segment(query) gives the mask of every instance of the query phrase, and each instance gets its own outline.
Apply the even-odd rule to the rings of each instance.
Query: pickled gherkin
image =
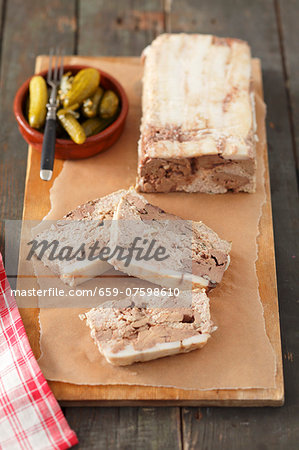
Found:
[[[82,144],[86,141],[86,136],[85,132],[83,128],[76,118],[73,112],[69,110],[62,109],[57,112],[57,116],[61,124],[66,131],[74,142],[78,144]]]
[[[63,103],[64,108],[68,107],[75,103],[81,104],[85,100],[90,97],[94,94],[99,84],[100,80],[100,75],[99,71],[93,68],[81,69],[74,78],[70,89],[66,93]]]
[[[114,120],[114,118],[104,119],[100,119],[102,118],[94,117],[96,118],[91,118],[82,123],[82,126],[85,132],[87,138],[88,137],[99,133],[109,126]]]
[[[75,76],[71,71],[64,73],[57,89],[57,108],[61,108],[56,113],[60,130],[60,135],[64,140],[68,137],[78,144],[84,143],[87,137],[95,135],[99,133],[105,129],[116,120],[120,110],[120,101],[116,93],[111,90],[105,91],[103,87],[99,85],[100,81],[100,75],[99,71],[93,68],[81,69]],[[47,84],[44,78],[40,76],[35,76],[30,80],[29,91],[24,108],[30,126],[42,130],[45,123],[47,111],[47,106],[49,95]]]
[[[99,86],[92,97],[89,98],[84,101],[82,111],[83,109],[83,115],[88,118],[92,118],[96,117],[98,110],[100,102],[104,93],[104,92],[103,88]]]
[[[30,126],[37,129],[41,128],[44,125],[47,112],[46,107],[48,100],[48,96],[47,85],[45,79],[41,76],[35,76],[30,80],[29,89],[29,107],[28,118]]]
[[[117,112],[119,105],[119,99],[117,95],[112,91],[111,90],[107,90],[104,94],[101,101],[99,108],[99,113],[101,118],[106,119],[111,118],[115,116]]]

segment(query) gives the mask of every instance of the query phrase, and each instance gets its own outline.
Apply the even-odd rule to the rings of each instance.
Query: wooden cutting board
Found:
[[[264,310],[266,330],[275,353],[277,362],[276,388],[268,389],[191,390],[158,387],[118,385],[93,386],[83,385],[75,385],[66,383],[49,381],[50,386],[56,398],[64,405],[102,405],[106,406],[129,405],[158,405],[165,406],[169,405],[210,406],[279,406],[283,404],[284,396],[283,374],[281,348],[275,263],[273,229],[267,153],[266,149],[264,154],[265,168],[265,179],[267,199],[263,209],[260,225],[260,234],[258,238],[258,259],[256,263],[260,295]],[[63,161],[56,159],[52,182],[41,183],[39,178],[40,158],[40,153],[29,146],[23,214],[23,220],[40,220],[47,214],[50,208],[49,191],[55,179],[62,169]],[[39,310],[35,308],[25,308],[20,310],[26,331],[35,356],[39,357],[40,352],[39,343],[39,325],[38,318]],[[120,60],[138,64],[138,58],[104,58],[110,61]],[[36,63],[36,72],[40,71],[47,57],[39,56]],[[87,64],[94,62],[97,58],[82,57],[78,59],[78,63]],[[68,63],[67,58],[64,63]]]

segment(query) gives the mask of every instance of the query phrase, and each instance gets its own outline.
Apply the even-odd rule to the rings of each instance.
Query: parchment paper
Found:
[[[101,357],[89,334],[89,330],[77,316],[83,309],[65,308],[40,309],[41,336],[41,356],[38,363],[47,379],[80,384],[128,384],[162,386],[172,386],[185,389],[268,388],[275,386],[276,361],[272,347],[266,334],[262,306],[259,295],[256,271],[258,225],[265,196],[262,153],[265,145],[264,121],[265,109],[261,96],[261,77],[258,61],[254,60],[253,65],[259,141],[257,147],[258,159],[257,192],[253,194],[231,194],[217,195],[176,193],[146,195],[151,202],[186,219],[201,220],[216,231],[223,238],[232,241],[231,264],[219,286],[209,293],[212,317],[218,328],[208,343],[202,350],[126,367],[113,367]],[[58,219],[71,209],[83,202],[129,186],[135,182],[137,157],[137,141],[139,137],[141,82],[142,67],[126,63],[111,63],[99,61],[99,67],[115,76],[124,86],[129,98],[130,110],[125,130],[120,140],[113,147],[93,158],[79,161],[66,161],[51,190],[51,209],[47,219]]]

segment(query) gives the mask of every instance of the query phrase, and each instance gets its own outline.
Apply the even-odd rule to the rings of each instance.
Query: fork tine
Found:
[[[53,48],[51,48],[49,54],[49,66],[48,70],[47,79],[48,85],[51,80],[52,76],[52,66],[53,52]]]
[[[64,67],[63,64],[63,50],[61,50],[60,66],[59,75],[59,81],[61,81],[63,74]]]
[[[60,51],[57,47],[56,49],[55,56],[55,65],[53,79],[54,82],[57,82],[58,70],[59,55]]]

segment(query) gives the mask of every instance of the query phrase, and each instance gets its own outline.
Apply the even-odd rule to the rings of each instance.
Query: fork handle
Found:
[[[56,119],[52,118],[47,118],[46,121],[43,141],[42,150],[41,160],[40,175],[41,179],[48,181],[51,179],[53,171],[54,159],[55,153],[56,131]]]

